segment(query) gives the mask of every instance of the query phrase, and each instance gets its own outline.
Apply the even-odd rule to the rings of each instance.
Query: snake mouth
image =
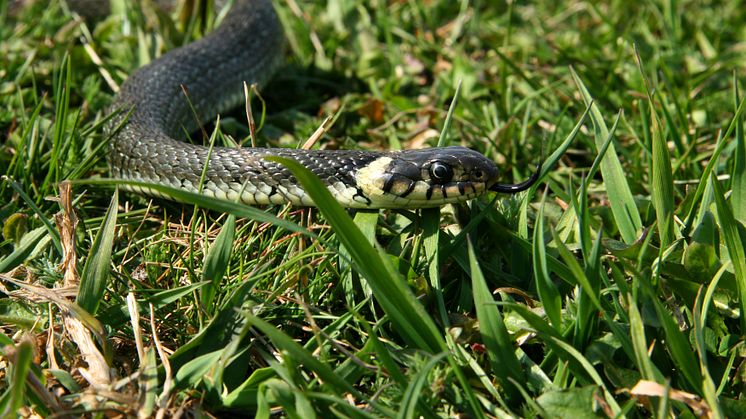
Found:
[[[536,183],[541,175],[541,170],[542,166],[540,162],[536,168],[533,174],[526,180],[520,183],[514,184],[501,184],[497,183],[489,187],[489,190],[496,192],[514,194],[528,189]]]

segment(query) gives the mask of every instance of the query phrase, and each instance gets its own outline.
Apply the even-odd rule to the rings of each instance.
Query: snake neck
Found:
[[[115,138],[115,142],[133,141],[137,136],[142,141],[148,141],[141,129],[147,128],[148,133],[157,133],[173,138],[181,137],[184,131],[191,132],[220,112],[224,112],[241,104],[243,100],[243,83],[264,85],[281,62],[284,40],[282,28],[269,0],[239,0],[230,10],[227,16],[216,30],[197,41],[176,49],[135,71],[122,86],[112,106],[117,112],[130,113],[128,123],[141,130],[128,130]],[[114,124],[122,120],[114,119]]]

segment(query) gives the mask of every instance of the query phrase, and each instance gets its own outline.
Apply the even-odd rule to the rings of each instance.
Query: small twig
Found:
[[[253,113],[251,105],[251,91],[248,84],[244,81],[243,83],[245,99],[245,110],[247,118],[249,128],[251,145],[254,149],[256,147],[255,126],[255,122],[253,117]],[[254,84],[251,87],[252,91],[254,88]]]
[[[136,350],[138,355],[139,363],[144,363],[145,353],[142,336],[142,332],[139,325],[140,321],[139,309],[133,292],[129,292],[126,297],[126,301],[130,316],[130,322],[133,329],[133,334],[135,341]]]
[[[300,148],[307,150],[311,149],[318,140],[328,131],[331,126],[331,123],[333,118],[332,116],[328,116],[315,131],[306,141]]]
[[[158,397],[158,404],[159,408],[155,418],[160,419],[164,417],[167,411],[169,397],[173,384],[171,367],[168,359],[168,355],[163,347],[156,330],[154,307],[152,303],[149,305],[150,311],[150,320],[153,342],[160,358],[165,372],[165,380],[163,384],[163,389],[161,393]]]
[[[247,120],[249,125],[250,137],[252,147],[256,147],[256,131],[261,129],[263,127],[266,115],[266,104],[257,87],[257,83],[253,83],[249,86],[245,81],[244,84],[245,105]],[[258,128],[256,126],[251,105],[251,99],[254,94],[261,103],[261,115]]]
[[[90,58],[93,63],[98,67],[99,72],[105,81],[107,85],[111,88],[113,92],[118,93],[120,88],[119,86],[113,78],[107,68],[105,67],[103,62],[100,57],[90,44],[87,39],[83,44],[84,49]]]

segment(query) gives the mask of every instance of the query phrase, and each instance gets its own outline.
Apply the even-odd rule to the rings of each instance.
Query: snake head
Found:
[[[510,193],[516,193],[528,188],[538,180],[539,174],[538,170],[528,181],[517,184],[504,184],[498,183],[500,173],[495,163],[477,151],[462,147],[455,146],[417,150],[408,150],[384,153],[361,169],[354,175],[361,195],[368,200],[366,206],[376,208],[397,208],[430,207],[469,200],[491,191]]]
[[[444,147],[418,150],[409,150],[386,153],[357,173],[356,179],[364,194],[372,201],[370,206],[381,207],[419,207],[438,206],[447,203],[465,201],[484,194],[498,182],[499,171],[494,162],[478,152],[462,147]]]

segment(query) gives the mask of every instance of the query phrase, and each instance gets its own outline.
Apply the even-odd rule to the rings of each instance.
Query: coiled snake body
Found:
[[[279,204],[289,202],[295,205],[310,206],[314,203],[283,165],[265,160],[266,156],[282,156],[294,159],[318,175],[342,206],[361,208],[408,208],[429,207],[471,199],[488,191],[515,192],[528,188],[535,180],[536,175],[521,184],[505,185],[497,183],[499,172],[494,163],[479,153],[463,147],[452,147],[386,152],[279,149],[275,148],[214,148],[208,159],[208,147],[185,143],[174,138],[197,127],[181,86],[186,88],[198,118],[203,122],[216,114],[237,106],[243,101],[243,82],[264,84],[281,62],[284,38],[281,26],[269,0],[238,0],[218,29],[202,39],[172,51],[133,73],[123,85],[112,107],[120,112],[107,124],[110,131],[122,125],[112,137],[108,157],[112,175],[116,178],[171,186],[228,200],[239,200],[251,205]],[[207,168],[202,189],[200,185],[205,164]],[[134,188],[146,193],[156,193],[147,188]]]

